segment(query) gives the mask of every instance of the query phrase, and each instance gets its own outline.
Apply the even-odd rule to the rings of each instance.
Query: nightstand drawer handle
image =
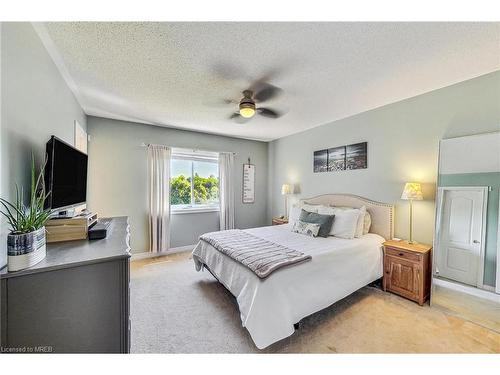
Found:
[[[390,274],[390,272],[388,271],[386,271],[386,274]]]
[[[400,256],[404,256],[404,253],[400,252],[399,255]]]

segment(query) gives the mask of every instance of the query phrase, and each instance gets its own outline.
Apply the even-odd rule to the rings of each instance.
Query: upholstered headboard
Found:
[[[394,213],[394,206],[390,204],[382,203],[358,196],[349,194],[326,194],[314,197],[301,199],[298,202],[315,205],[336,206],[341,206],[359,208],[365,206],[371,216],[372,222],[370,230],[371,233],[375,233],[387,239],[393,239],[393,231],[394,225],[393,221]]]

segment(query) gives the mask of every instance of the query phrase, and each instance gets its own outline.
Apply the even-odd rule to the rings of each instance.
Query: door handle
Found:
[[[477,240],[473,240],[474,245],[475,244],[479,244],[481,242]]]

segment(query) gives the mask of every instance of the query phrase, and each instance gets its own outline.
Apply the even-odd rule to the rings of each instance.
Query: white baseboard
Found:
[[[477,288],[457,283],[440,279],[433,277],[432,282],[436,285],[451,289],[457,291],[475,296],[481,298],[489,300],[500,303],[500,295],[494,293],[494,290],[490,291]]]
[[[484,284],[480,287],[483,289],[487,291],[494,292],[495,292],[495,287],[493,286],[491,286]]]
[[[149,252],[145,252],[132,254],[131,261],[133,261],[151,258],[171,255],[172,254],[193,250],[196,245],[197,244],[191,244],[193,245],[188,245],[179,247],[171,248],[169,250],[161,252],[155,253]]]

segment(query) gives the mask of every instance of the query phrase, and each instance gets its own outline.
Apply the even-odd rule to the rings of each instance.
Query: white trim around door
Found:
[[[497,248],[496,267],[496,282],[495,293],[500,294],[500,191],[499,194],[499,212],[497,226]]]

